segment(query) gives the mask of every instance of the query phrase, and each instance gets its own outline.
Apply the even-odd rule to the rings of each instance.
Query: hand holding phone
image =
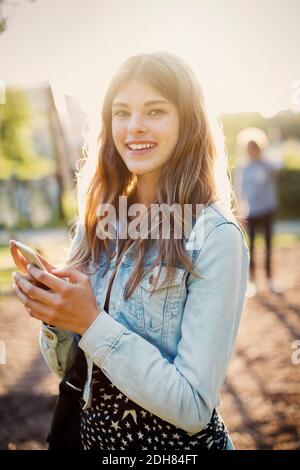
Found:
[[[51,272],[52,270],[56,268],[55,266],[50,264],[45,258],[28,246],[20,242],[14,240],[10,240],[9,243],[11,254],[16,265],[22,273],[28,273],[26,266],[31,263],[35,265],[39,268],[43,270]]]
[[[15,245],[24,257],[26,260],[27,264],[32,264],[44,271],[48,271],[38,256],[38,253],[28,246],[20,242],[16,241],[15,240]]]
[[[26,278],[38,286],[48,290],[49,288],[43,284],[37,281],[27,270],[27,265],[32,264],[42,270],[52,273],[52,270],[57,269],[54,265],[50,264],[46,259],[35,251],[30,247],[20,242],[11,239],[9,243],[10,247],[12,256],[16,265],[22,273],[26,274]],[[69,278],[67,277],[62,279],[69,282]]]
[[[52,265],[42,256],[28,246],[20,242],[14,240],[10,240],[9,243],[11,254],[16,265],[25,278],[31,282],[35,285],[41,288],[48,290],[49,288],[43,284],[37,281],[27,270],[27,265],[31,263],[32,264],[45,271],[50,272],[57,267]]]

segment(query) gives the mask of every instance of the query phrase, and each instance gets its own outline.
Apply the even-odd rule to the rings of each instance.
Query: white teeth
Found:
[[[142,149],[151,148],[155,146],[157,144],[129,144],[128,147],[133,150]]]

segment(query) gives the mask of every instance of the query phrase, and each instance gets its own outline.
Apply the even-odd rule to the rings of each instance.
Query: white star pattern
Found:
[[[117,431],[119,429],[123,429],[118,425],[118,421],[114,422],[113,420],[111,426]]]
[[[125,410],[124,414],[123,415],[122,420],[129,414],[131,414],[136,424],[137,424],[137,418],[136,411],[134,410]]]
[[[113,395],[110,395],[104,394],[103,397],[104,400],[110,400]]]
[[[107,450],[124,450],[133,449],[166,451],[187,450],[192,450],[196,452],[200,449],[225,449],[227,444],[227,432],[223,422],[215,409],[209,424],[199,433],[189,433],[180,428],[174,426],[139,406],[118,390],[116,386],[112,384],[102,371],[94,365],[93,376],[92,402],[90,406],[81,412],[81,425],[80,430],[82,442],[84,449]]]

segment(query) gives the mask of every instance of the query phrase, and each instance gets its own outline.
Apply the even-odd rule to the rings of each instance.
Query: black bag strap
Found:
[[[59,394],[57,397],[51,424],[50,430],[47,437],[47,441],[49,445],[48,450],[79,450],[83,449],[80,434],[80,419],[81,407],[80,400],[82,399],[83,391],[87,376],[87,361],[83,350],[77,346],[75,358],[59,385]]]
[[[67,371],[62,381],[68,384],[72,388],[83,391],[84,386],[87,378],[87,363],[86,358],[84,352],[81,348],[77,346],[77,350],[76,353],[75,358],[70,367]]]

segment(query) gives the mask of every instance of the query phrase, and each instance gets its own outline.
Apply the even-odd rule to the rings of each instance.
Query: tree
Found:
[[[25,94],[21,91],[10,88],[6,89],[6,100],[5,104],[0,105],[0,170],[1,178],[9,178],[13,176],[22,179],[31,179],[43,176],[54,172],[54,162],[48,159],[43,158],[35,152],[32,136],[32,123],[34,116],[31,106]]]

